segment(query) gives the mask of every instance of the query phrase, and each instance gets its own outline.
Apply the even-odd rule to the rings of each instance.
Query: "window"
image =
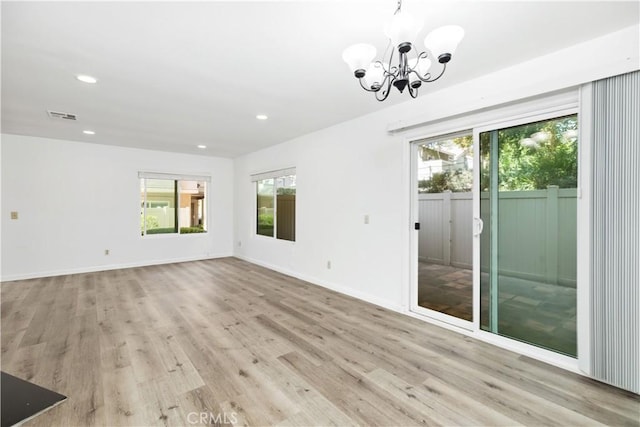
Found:
[[[256,234],[269,237],[274,237],[282,240],[295,241],[296,192],[296,177],[295,168],[252,175],[252,179],[256,184]]]
[[[142,235],[161,234],[180,234],[203,233],[207,231],[206,204],[206,187],[211,178],[199,176],[182,176],[154,173],[140,172],[140,226]]]

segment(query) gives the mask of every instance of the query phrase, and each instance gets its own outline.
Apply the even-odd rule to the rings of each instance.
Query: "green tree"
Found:
[[[471,170],[459,169],[453,171],[449,170],[441,172],[434,173],[430,179],[419,181],[419,192],[434,193],[441,193],[445,191],[458,192],[468,192],[472,190],[472,182],[473,178]]]
[[[463,159],[461,163],[445,166],[452,168],[441,172],[437,172],[432,174],[430,179],[420,180],[418,184],[419,192],[424,193],[440,193],[444,191],[461,192],[465,192],[472,191],[473,176],[472,171],[467,169],[466,157],[472,155],[473,145],[473,139],[471,135],[467,135],[449,140],[443,141],[444,145],[450,146],[451,144],[456,145],[462,149],[462,153],[458,153],[457,160]],[[428,146],[422,145],[421,156],[423,160],[449,160],[452,158],[443,151],[438,149],[438,143],[434,146]]]
[[[575,115],[566,117],[498,130],[499,156],[498,165],[499,190],[510,191],[546,189],[549,185],[556,185],[562,188],[577,188],[577,119]],[[490,166],[489,146],[490,132],[485,132],[480,135],[481,159],[481,169],[480,174],[482,191],[488,191],[490,178],[489,174]]]
[[[498,188],[503,191],[516,191],[546,189],[549,185],[556,185],[561,188],[577,188],[577,117],[574,115],[498,130],[499,153],[498,164]],[[439,193],[444,191],[461,192],[472,190],[472,173],[465,169],[456,169],[433,174],[430,179],[419,181],[419,192]],[[488,191],[490,182],[490,132],[482,132],[480,136],[480,191]],[[463,136],[450,141],[463,148],[470,156],[473,144],[472,136]],[[424,160],[437,158],[441,158],[438,150],[423,146],[422,156]]]

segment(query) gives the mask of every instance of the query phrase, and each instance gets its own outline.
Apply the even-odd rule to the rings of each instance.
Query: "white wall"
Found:
[[[398,301],[401,294],[398,283],[398,274],[401,268],[400,259],[397,249],[402,245],[401,232],[404,222],[400,208],[401,198],[397,190],[402,187],[402,144],[391,144],[385,130],[386,122],[364,117],[263,151],[236,159],[236,255],[328,286],[339,287],[349,284],[342,292],[356,291],[357,296],[367,299],[376,299],[380,302]],[[292,243],[255,235],[255,184],[250,182],[249,174],[271,170],[295,165],[297,174],[296,242]],[[370,224],[364,225],[364,214],[370,215]],[[327,261],[331,261],[332,268],[327,270]],[[352,127],[359,129],[355,135]]]
[[[440,119],[459,116],[462,124],[466,113],[547,93],[609,76],[639,69],[638,25],[462,84],[426,94],[419,98],[235,159],[235,177],[236,255],[307,280],[395,309],[406,310],[408,305],[410,240],[409,137],[418,137],[453,129],[442,127]],[[293,166],[297,167],[297,231],[295,244],[254,235],[255,190],[249,179],[250,174]],[[360,91],[364,102],[375,102],[370,94]],[[370,225],[364,225],[364,214],[370,215]],[[390,97],[409,96],[393,92]],[[327,269],[327,260],[332,262],[332,269]]]
[[[4,134],[0,143],[2,167],[1,223],[2,229],[2,280],[7,280],[184,260],[199,259],[231,255],[233,250],[233,160],[192,155],[187,155]],[[138,171],[211,175],[212,181],[209,192],[209,232],[205,234],[150,236],[140,237],[140,200]],[[19,212],[19,220],[10,220],[10,211]],[[110,255],[104,256],[105,249],[110,249]]]

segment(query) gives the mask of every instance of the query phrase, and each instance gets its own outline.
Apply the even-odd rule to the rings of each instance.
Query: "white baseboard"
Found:
[[[113,264],[96,266],[81,267],[69,269],[36,272],[21,274],[7,275],[3,275],[0,281],[3,282],[23,280],[66,275],[87,273],[139,267],[167,264],[195,261],[228,257],[232,257],[233,253],[223,253],[204,256],[183,257],[158,260],[148,260],[130,263]]]
[[[315,277],[309,276],[275,265],[254,259],[243,255],[236,254],[233,256],[243,260],[278,272],[310,283],[319,286],[350,296],[387,309],[404,314],[406,314],[406,310],[402,307],[391,304],[387,301],[373,295],[329,282]]]

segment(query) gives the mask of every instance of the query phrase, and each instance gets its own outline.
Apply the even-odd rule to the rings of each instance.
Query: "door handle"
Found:
[[[476,231],[474,234],[474,236],[478,236],[482,233],[483,229],[483,220],[480,218],[474,218],[474,221],[475,219],[477,225],[476,227]]]

